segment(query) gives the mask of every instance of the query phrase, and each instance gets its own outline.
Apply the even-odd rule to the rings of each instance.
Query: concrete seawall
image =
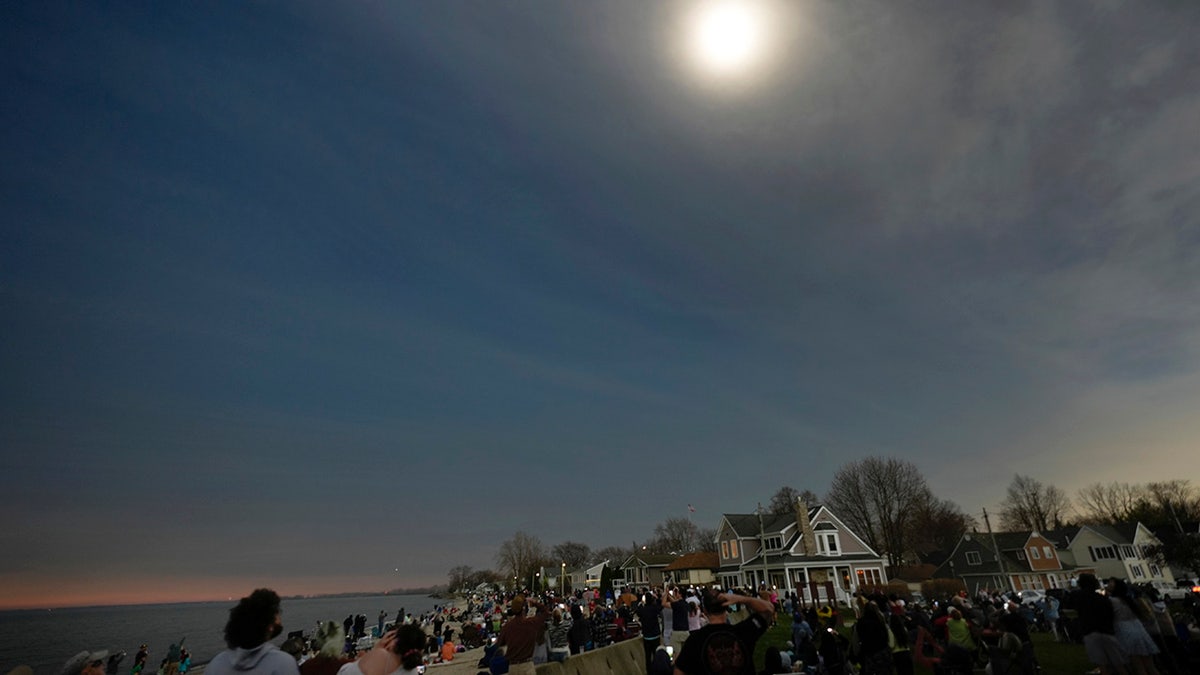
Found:
[[[643,645],[641,638],[633,638],[613,645],[571,656],[564,663],[550,662],[536,667],[537,675],[646,675],[647,670]]]

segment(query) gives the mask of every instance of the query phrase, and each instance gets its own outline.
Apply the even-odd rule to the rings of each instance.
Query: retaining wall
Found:
[[[647,671],[643,644],[639,637],[622,641],[609,646],[568,657],[563,663],[549,662],[536,667],[536,675],[646,675]]]

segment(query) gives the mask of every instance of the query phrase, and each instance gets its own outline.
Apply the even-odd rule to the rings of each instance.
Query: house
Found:
[[[810,507],[800,501],[794,514],[723,514],[717,529],[716,540],[719,560],[718,581],[725,588],[769,586],[786,593],[796,593],[804,603],[846,600],[858,589],[874,589],[886,584],[886,561],[822,504]]]
[[[568,581],[572,589],[595,589],[600,588],[601,576],[605,567],[609,564],[610,560],[603,560],[593,565],[574,569],[568,572]]]
[[[720,566],[719,554],[715,552],[697,552],[678,557],[663,570],[664,580],[680,585],[694,585],[699,586],[713,584],[716,580],[716,574]]]
[[[986,534],[975,532],[963,534],[948,558],[934,572],[934,578],[957,578],[962,580],[970,593],[997,590],[1003,592],[1067,587],[1076,572],[1074,565],[1063,560],[1053,538],[1035,531],[1021,531]]]
[[[1074,563],[1079,572],[1090,572],[1101,578],[1115,577],[1124,579],[1131,583],[1156,583],[1174,586],[1175,580],[1171,570],[1158,564],[1148,553],[1149,548],[1162,543],[1147,527],[1139,522],[1110,525],[1088,525],[1058,529],[1055,533],[1060,545],[1065,550],[1064,557]]]
[[[639,587],[650,586],[661,586],[663,582],[663,572],[668,565],[675,560],[677,556],[673,554],[648,554],[643,552],[632,555],[623,562],[617,569],[613,579],[614,590],[624,586]]]

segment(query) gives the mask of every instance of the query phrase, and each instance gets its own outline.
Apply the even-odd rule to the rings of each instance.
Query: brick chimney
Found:
[[[815,534],[808,513],[808,508],[806,503],[802,498],[798,498],[796,510],[796,521],[800,531],[805,555],[816,555],[817,553]]]

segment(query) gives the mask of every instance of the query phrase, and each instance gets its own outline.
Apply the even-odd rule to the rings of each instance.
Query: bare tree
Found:
[[[568,569],[574,569],[590,562],[592,554],[591,549],[588,545],[583,543],[570,541],[565,541],[553,547],[551,551],[551,559],[564,563]]]
[[[1006,497],[1001,504],[1000,514],[1003,528],[1010,530],[1034,530],[1042,532],[1062,526],[1070,509],[1070,500],[1061,490],[1052,485],[1044,485],[1034,478],[1017,474],[1007,489]]]
[[[842,466],[835,475],[825,502],[844,522],[878,552],[887,556],[891,565],[900,565],[909,551],[908,537],[911,533],[914,514],[924,505],[932,500],[932,495],[923,476],[913,463],[899,459],[870,457]]]
[[[716,528],[700,528],[698,532],[698,541],[696,550],[702,552],[708,552],[715,553],[717,550],[717,544],[716,539],[717,533]]]
[[[646,545],[647,550],[654,553],[676,553],[680,554],[697,550],[701,542],[701,529],[688,519],[678,517],[669,519],[656,525],[654,531],[654,536]]]
[[[767,507],[767,511],[772,514],[787,514],[794,513],[799,499],[803,499],[807,504],[812,505],[820,501],[816,494],[807,489],[801,491],[789,486],[783,486],[773,495]]]
[[[511,574],[518,586],[529,578],[536,568],[543,564],[546,558],[545,548],[543,544],[538,538],[523,531],[517,531],[512,538],[502,543],[496,555],[497,566]]]
[[[628,547],[614,546],[606,546],[593,552],[591,560],[594,564],[601,561],[608,560],[612,566],[620,566],[632,553],[632,548]]]
[[[460,565],[450,569],[448,573],[448,588],[452,593],[460,590],[467,585],[473,573],[471,566]]]
[[[951,551],[963,534],[975,526],[975,520],[952,501],[939,499],[930,494],[929,499],[915,508],[909,527],[908,544],[910,549],[920,555],[940,551]]]
[[[1082,521],[1095,524],[1111,524],[1126,521],[1137,505],[1140,490],[1135,486],[1125,483],[1112,482],[1108,484],[1095,483],[1084,487],[1077,492],[1075,501],[1076,507]]]

